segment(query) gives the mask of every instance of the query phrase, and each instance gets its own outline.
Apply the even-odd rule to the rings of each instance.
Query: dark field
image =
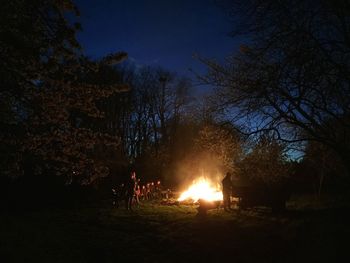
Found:
[[[295,203],[290,203],[288,211],[281,214],[273,214],[267,208],[253,209],[239,212],[238,210],[228,213],[221,210],[211,210],[205,218],[197,218],[195,206],[166,206],[153,202],[146,203],[132,212],[126,211],[123,207],[118,209],[112,208],[107,201],[97,204],[71,209],[62,209],[28,212],[5,213],[1,215],[0,233],[1,237],[0,250],[1,262],[169,262],[249,262],[338,262],[347,255],[350,234],[349,219],[346,209],[336,208],[298,208]]]

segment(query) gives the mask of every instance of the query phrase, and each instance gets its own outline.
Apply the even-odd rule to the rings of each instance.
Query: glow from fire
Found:
[[[179,196],[178,201],[191,200],[195,201],[196,203],[199,199],[203,199],[207,201],[218,201],[223,199],[222,193],[219,188],[220,187],[214,187],[207,179],[201,178],[195,181],[194,181],[192,185],[185,191],[181,193],[180,198]]]

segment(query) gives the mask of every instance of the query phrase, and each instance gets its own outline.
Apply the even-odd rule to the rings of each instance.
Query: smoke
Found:
[[[195,181],[201,178],[208,180],[215,188],[221,189],[221,181],[227,171],[218,157],[205,152],[195,153],[189,154],[182,159],[177,164],[175,168],[175,174],[178,184],[178,190],[182,190]]]

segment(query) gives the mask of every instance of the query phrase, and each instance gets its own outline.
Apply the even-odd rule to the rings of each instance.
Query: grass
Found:
[[[154,202],[145,203],[131,212],[121,208],[117,209],[110,206],[110,201],[71,209],[45,210],[2,215],[0,221],[0,248],[1,262],[219,262],[224,260],[228,262],[324,262],[336,261],[342,253],[346,254],[347,242],[350,232],[349,217],[344,209],[327,209],[311,210],[293,209],[278,215],[272,214],[268,209],[260,208],[243,211],[225,212],[221,209],[210,210],[205,218],[196,217],[196,207],[180,205],[167,206]]]

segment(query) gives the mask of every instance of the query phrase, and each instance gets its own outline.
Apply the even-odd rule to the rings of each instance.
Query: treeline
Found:
[[[190,80],[178,77],[174,74],[160,68],[144,67],[140,69],[133,68],[132,65],[128,64],[113,68],[114,74],[119,75],[122,82],[127,84],[130,89],[123,93],[118,94],[98,103],[100,108],[105,112],[105,117],[101,125],[101,131],[118,136],[121,142],[119,150],[119,156],[110,156],[110,165],[121,165],[116,160],[124,160],[124,162],[131,163],[135,166],[148,166],[153,167],[151,172],[144,168],[142,172],[144,177],[152,178],[159,177],[162,173],[161,166],[165,165],[169,156],[169,151],[174,145],[174,141],[179,131],[180,127],[189,116],[190,108],[193,101],[191,90],[191,84]],[[99,155],[105,160],[107,160],[102,151]]]

